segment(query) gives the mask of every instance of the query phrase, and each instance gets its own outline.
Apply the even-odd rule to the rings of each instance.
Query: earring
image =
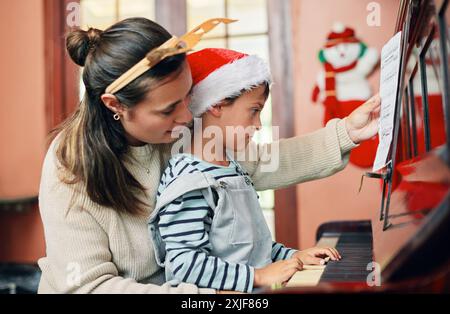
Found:
[[[119,119],[120,121],[120,115],[117,113],[113,115],[114,120],[118,121]]]

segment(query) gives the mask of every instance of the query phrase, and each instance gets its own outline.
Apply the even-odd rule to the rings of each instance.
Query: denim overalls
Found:
[[[248,175],[244,175],[233,177],[227,177],[216,180],[207,173],[198,172],[190,174],[181,175],[163,191],[158,199],[155,209],[149,219],[149,228],[155,251],[156,262],[162,267],[166,267],[166,280],[175,285],[179,283],[174,277],[165,260],[165,246],[157,227],[159,210],[179,197],[191,191],[201,190],[208,204],[215,211],[209,235],[212,250],[210,255],[218,257],[228,262],[245,264],[258,268],[264,267],[272,262],[271,258],[272,240],[271,234],[263,215],[256,192]],[[217,192],[218,199],[215,203],[213,189]],[[244,173],[237,162],[231,161]]]

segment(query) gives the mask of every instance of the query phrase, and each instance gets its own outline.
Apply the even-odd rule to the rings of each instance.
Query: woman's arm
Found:
[[[258,157],[253,161],[240,161],[241,165],[245,168],[252,178],[257,190],[276,189],[303,182],[321,178],[331,175],[343,169],[348,162],[351,149],[357,145],[351,141],[346,130],[344,120],[333,119],[327,123],[326,127],[312,133],[302,136],[295,137],[287,139],[282,139],[274,143],[258,145],[258,154],[253,155]],[[266,151],[270,152],[270,160],[260,153]]]
[[[372,137],[377,134],[381,102],[380,96],[377,94],[352,112],[349,116],[342,120],[336,119],[330,120],[325,127],[315,132],[302,136],[285,139],[269,144],[257,146],[257,153],[249,156],[256,156],[253,161],[240,161],[242,165],[250,174],[257,190],[274,189],[285,187],[293,184],[321,178],[331,175],[343,169],[348,162],[351,149],[359,143]],[[271,159],[266,158],[260,152],[270,151]]]

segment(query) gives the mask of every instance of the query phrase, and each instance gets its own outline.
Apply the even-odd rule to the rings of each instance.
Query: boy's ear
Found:
[[[208,110],[214,117],[220,118],[222,114],[222,107],[223,107],[222,103],[218,103],[220,104],[215,105]]]

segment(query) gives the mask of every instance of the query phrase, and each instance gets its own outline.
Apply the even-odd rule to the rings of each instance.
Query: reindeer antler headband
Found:
[[[106,93],[114,94],[145,72],[150,69],[163,60],[168,57],[188,52],[201,40],[202,36],[210,31],[221,23],[228,24],[238,20],[234,20],[225,18],[215,18],[206,21],[201,24],[182,36],[178,38],[174,36],[160,46],[151,50],[145,57],[117,79],[106,88]]]

